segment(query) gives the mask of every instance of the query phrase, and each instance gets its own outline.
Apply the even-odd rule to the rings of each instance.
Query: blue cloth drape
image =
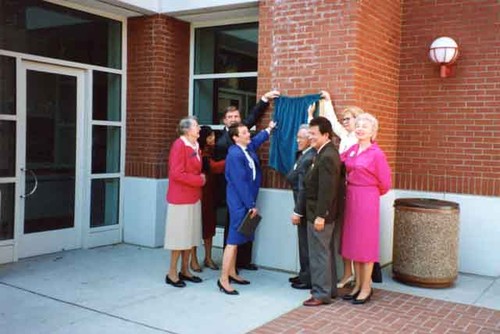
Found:
[[[273,120],[277,123],[277,127],[274,131],[271,141],[269,156],[269,163],[270,167],[286,175],[293,167],[295,159],[295,154],[297,149],[296,134],[300,126],[307,123],[308,116],[307,111],[310,105],[319,101],[321,97],[320,94],[312,94],[299,97],[293,97],[281,96],[275,100]]]

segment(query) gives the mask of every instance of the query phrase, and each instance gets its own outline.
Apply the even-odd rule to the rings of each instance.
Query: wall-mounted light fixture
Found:
[[[429,55],[432,61],[436,63],[440,64],[440,74],[441,78],[449,77],[452,73],[452,69],[451,65],[454,63],[457,58],[458,54],[458,45],[452,38],[448,37],[439,37],[433,41],[430,47]]]

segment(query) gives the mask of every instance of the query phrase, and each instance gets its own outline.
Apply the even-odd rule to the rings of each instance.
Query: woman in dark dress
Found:
[[[223,174],[225,166],[225,160],[217,161],[213,160],[213,154],[215,143],[215,132],[208,126],[202,126],[200,130],[200,134],[198,141],[202,155],[203,166],[202,171],[206,176],[206,182],[202,192],[202,224],[204,245],[205,251],[204,266],[217,271],[220,268],[214,262],[212,258],[212,240],[216,231],[216,208],[215,204],[216,188],[216,179],[215,174]],[[196,252],[196,248],[194,246],[191,257],[191,268],[196,271],[201,271]]]

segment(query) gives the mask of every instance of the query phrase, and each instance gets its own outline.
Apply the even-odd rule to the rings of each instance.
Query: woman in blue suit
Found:
[[[224,251],[221,275],[218,284],[219,289],[226,294],[235,295],[240,294],[233,288],[230,283],[243,284],[251,284],[236,273],[236,264],[237,246],[253,240],[254,236],[247,237],[237,231],[245,215],[250,211],[253,218],[257,213],[256,201],[261,181],[261,170],[259,160],[256,151],[269,137],[271,130],[275,127],[275,123],[271,121],[266,129],[261,131],[252,138],[248,129],[245,125],[240,123],[230,126],[229,130],[229,134],[235,145],[230,146],[226,160],[225,175],[227,183],[227,203],[230,217],[228,238],[226,247]]]

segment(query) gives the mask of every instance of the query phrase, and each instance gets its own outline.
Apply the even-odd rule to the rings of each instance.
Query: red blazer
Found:
[[[186,145],[181,138],[177,138],[172,145],[169,156],[168,169],[169,183],[166,198],[169,204],[193,204],[201,199],[203,180],[201,176],[202,165],[201,156],[201,152],[198,152],[198,158],[195,150],[191,147]]]

